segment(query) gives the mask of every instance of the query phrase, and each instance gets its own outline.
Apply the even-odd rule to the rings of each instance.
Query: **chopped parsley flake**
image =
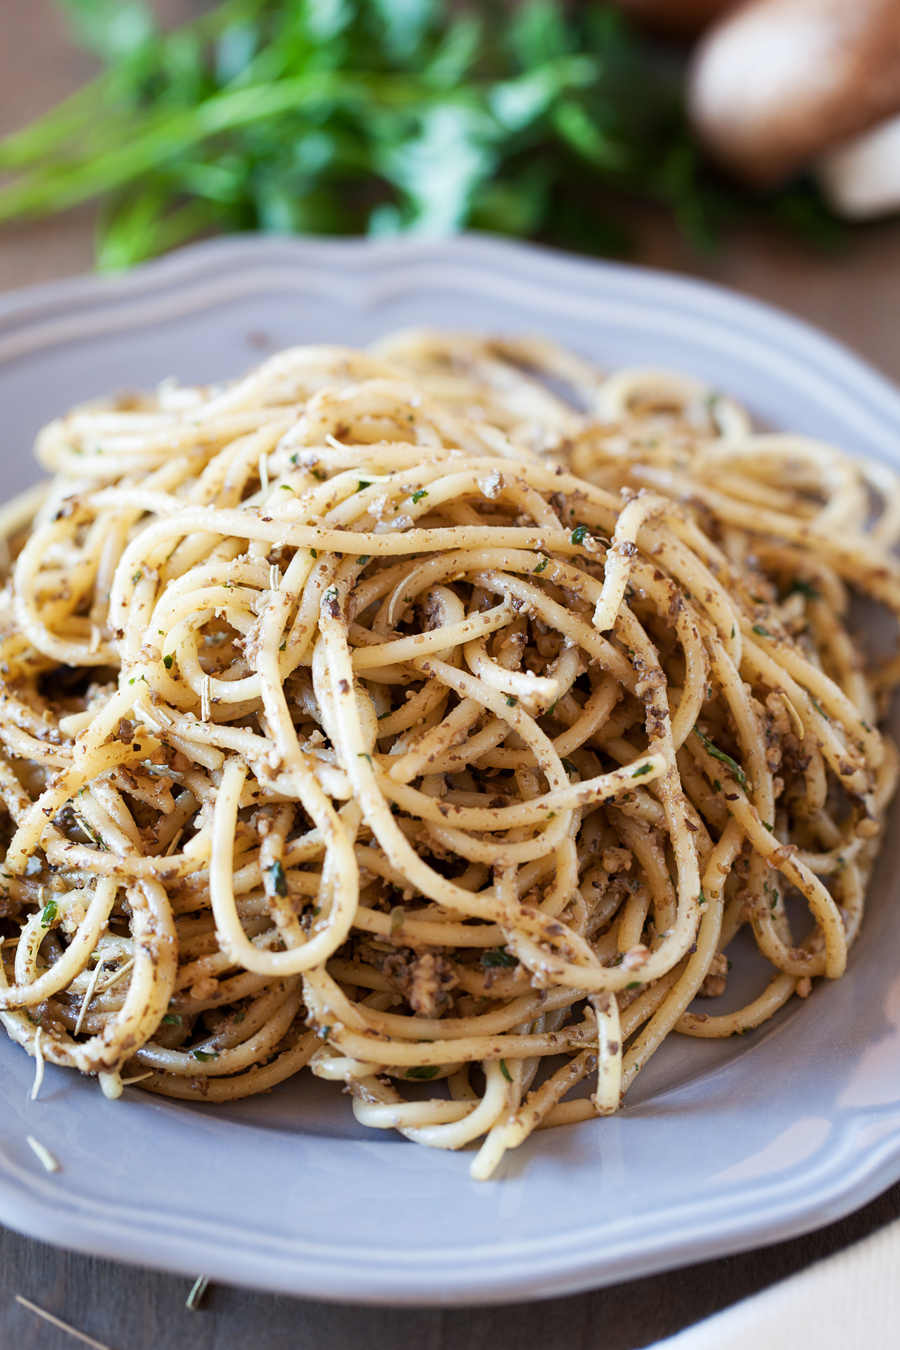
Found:
[[[588,533],[588,527],[585,525],[579,525],[572,531],[571,538],[572,545],[582,545]]]
[[[166,669],[171,669],[174,660],[173,656],[168,654],[163,657],[163,662]]]
[[[481,962],[484,967],[491,968],[505,967],[510,968],[518,965],[518,958],[508,952],[503,948],[487,949],[482,953]]]
[[[268,873],[269,887],[272,893],[282,897],[286,897],[288,893],[287,881],[282,863],[277,859],[268,869]]]
[[[412,503],[415,505],[421,500],[429,495],[427,491],[423,488],[416,491],[412,494],[411,499]]]
[[[410,1078],[424,1080],[432,1079],[437,1076],[440,1071],[440,1066],[436,1065],[424,1065],[422,1066],[414,1066],[407,1069],[405,1077]]]
[[[631,776],[633,778],[639,777],[651,772],[652,768],[651,764],[645,764],[634,771]]]
[[[505,1060],[500,1058],[499,1063],[499,1067],[501,1072],[506,1080],[511,1083],[513,1081]]]
[[[57,918],[58,912],[58,906],[56,900],[51,900],[45,906],[41,914],[41,926],[44,928],[49,928]]]
[[[533,574],[541,574],[545,569],[549,560],[543,557],[540,563],[532,569]]]
[[[696,726],[694,731],[700,741],[710,755],[727,766],[735,779],[742,788],[747,788],[747,778],[742,768],[728,755],[716,747]]]

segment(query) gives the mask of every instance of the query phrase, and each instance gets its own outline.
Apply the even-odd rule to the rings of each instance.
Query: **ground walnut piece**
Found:
[[[709,971],[698,991],[698,997],[715,998],[724,994],[726,988],[728,967],[729,963],[724,953],[718,953],[713,959],[710,965]]]
[[[458,985],[458,979],[449,961],[440,953],[426,951],[418,955],[408,949],[387,953],[366,945],[359,952],[361,959],[375,965],[405,999],[414,1013],[422,1017],[433,1018],[439,1016],[446,1006],[450,991]]]

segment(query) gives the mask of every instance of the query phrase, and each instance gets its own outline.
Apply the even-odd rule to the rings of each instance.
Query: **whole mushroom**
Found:
[[[900,0],[750,0],[722,16],[701,40],[692,63],[689,96],[690,115],[696,132],[711,154],[724,166],[751,183],[764,187],[780,184],[808,164],[821,166],[824,182],[837,207],[852,213],[851,198],[867,185],[872,198],[873,179],[893,167],[894,193],[900,192],[900,136],[896,135],[876,155],[867,140],[853,140],[900,111]],[[831,171],[828,153],[839,146],[839,169]],[[869,146],[869,163],[858,155]],[[882,190],[879,200],[892,197]]]

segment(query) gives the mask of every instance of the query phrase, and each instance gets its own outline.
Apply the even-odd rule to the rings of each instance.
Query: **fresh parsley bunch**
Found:
[[[97,251],[101,268],[123,267],[210,232],[259,230],[290,233],[446,234],[470,226],[602,252],[623,244],[609,217],[608,189],[650,196],[666,204],[693,240],[708,241],[715,218],[730,207],[729,196],[711,177],[685,127],[677,70],[628,31],[616,9],[590,2],[567,11],[555,0],[530,0],[515,9],[482,2],[465,9],[444,0],[229,0],[174,32],[160,33],[146,0],[59,0],[79,41],[102,58],[106,72],[51,113],[0,143],[0,220],[51,213],[96,197],[104,201]]]

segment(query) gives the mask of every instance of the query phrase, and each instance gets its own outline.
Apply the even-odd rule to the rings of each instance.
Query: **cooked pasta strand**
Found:
[[[35,1096],[47,1061],[92,1074],[113,1101],[127,1084],[185,1101],[227,1102],[271,1089],[303,1068],[350,1091],[357,1121],[432,1147],[456,1150],[480,1139],[471,1174],[483,1180],[537,1129],[613,1113],[630,1083],[673,1031],[701,1039],[752,1031],[818,978],[841,977],[858,930],[899,757],[874,720],[900,671],[900,656],[875,669],[846,625],[851,592],[900,612],[900,489],[892,472],[795,435],[755,433],[744,411],[691,379],[649,369],[604,374],[546,341],[418,332],[384,338],[372,355],[329,346],[294,348],[216,390],[173,387],[75,410],[40,433],[37,454],[54,479],[0,511],[10,581],[0,596],[0,784],[6,857],[0,876],[0,1021],[36,1061]],[[744,1008],[728,1004],[726,950],[744,925],[772,971],[768,986]],[[426,1099],[404,1098],[403,1084],[431,1084]]]

